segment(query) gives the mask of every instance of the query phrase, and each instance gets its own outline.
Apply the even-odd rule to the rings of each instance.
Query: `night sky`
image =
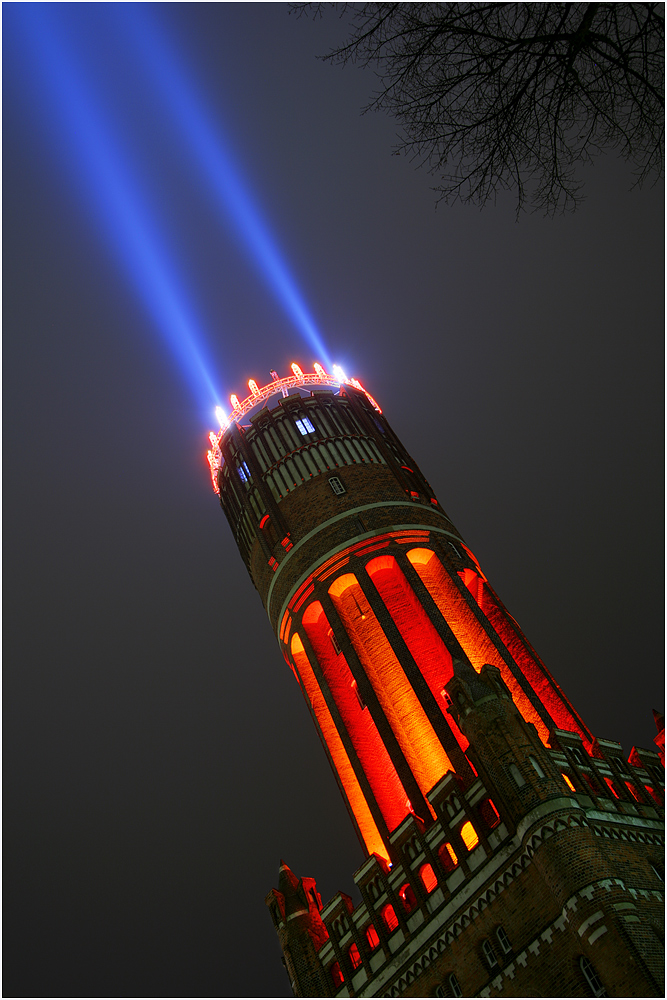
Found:
[[[122,259],[102,219],[110,203],[93,205],[86,157],[57,115],[58,84],[45,88],[45,57],[36,40],[45,16],[74,53],[90,100],[120,139],[193,310],[221,401],[297,361],[308,371],[319,358],[270,286],[237,227],[218,210],[195,153],[139,61],[131,5],[4,4],[5,430],[5,996],[290,996],[265,900],[282,856],[298,875],[314,876],[325,900],[339,888],[357,898],[351,875],[364,859],[301,694],[285,664],[211,486],[205,456],[213,406],[154,317],[131,259]],[[632,172],[611,153],[584,172],[587,200],[573,216],[516,215],[511,194],[484,208],[436,206],[432,177],[393,151],[398,125],[386,116],[360,113],[376,86],[372,72],[332,66],[316,58],[346,36],[337,16],[297,20],[283,3],[145,5],[143,15],[167,38],[225,142],[330,352],[379,402],[506,605],[593,731],[601,737],[651,748],[655,729],[650,709],[662,709],[663,185],[631,191]]]

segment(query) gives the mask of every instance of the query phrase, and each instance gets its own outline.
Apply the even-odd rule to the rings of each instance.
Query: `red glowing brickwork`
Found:
[[[428,685],[437,703],[445,715],[447,704],[443,695],[444,686],[453,676],[452,657],[408,582],[394,557],[390,555],[383,555],[375,558],[366,564],[366,570]],[[444,716],[448,721],[461,748],[465,752],[469,743],[450,716]]]
[[[479,672],[485,663],[498,667],[516,705],[525,720],[535,725],[543,743],[548,744],[549,731],[509,668],[478,621],[474,613],[434,552],[428,549],[411,549],[407,555],[474,668]]]
[[[331,629],[321,604],[315,601],[308,606],[303,615],[302,623],[344,725],[390,832],[396,828],[409,812],[408,797],[405,791],[369,711],[362,706],[356,692],[356,685],[350,668],[342,652],[337,653],[331,639]]]
[[[505,646],[508,650],[553,720],[557,728],[578,733],[589,749],[594,738],[562,691],[560,687],[526,641],[516,622],[500,602],[487,583],[480,578],[478,582],[478,595],[477,602]]]
[[[328,590],[334,605],[377,696],[379,702],[424,797],[448,770],[454,769],[378,620],[371,609],[355,576],[349,572],[335,580]]]
[[[291,644],[291,651],[305,691],[346,796],[369,854],[375,853],[388,860],[388,854],[367,802],[322,693],[320,689],[305,651],[303,643],[298,634],[294,634]]]

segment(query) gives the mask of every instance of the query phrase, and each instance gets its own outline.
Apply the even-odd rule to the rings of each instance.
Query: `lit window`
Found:
[[[366,704],[361,693],[358,688],[357,682],[353,678],[351,685],[354,691],[358,701],[360,707],[363,711],[366,707]]]
[[[490,829],[494,829],[500,822],[500,816],[492,800],[487,798],[480,806],[480,812],[483,819],[486,824]]]
[[[388,904],[383,909],[381,915],[387,929],[390,933],[398,927],[398,920],[392,904]]]
[[[568,775],[562,772],[562,776],[565,782],[568,787],[572,792],[576,792],[576,789],[572,781]]]
[[[618,793],[611,778],[604,776],[604,780],[614,797],[618,799],[619,797]]]
[[[457,977],[452,972],[448,978],[449,986],[453,997],[462,997],[463,995],[462,990],[458,981]]]
[[[315,429],[311,421],[307,418],[303,418],[299,419],[296,419],[296,425],[301,434],[305,436],[310,433],[314,433]]]
[[[487,939],[482,942],[482,949],[488,966],[492,969],[498,965],[498,961],[491,942]]]
[[[435,874],[431,865],[427,863],[422,866],[419,873],[423,884],[426,890],[429,894],[435,890],[438,884]]]
[[[349,960],[353,968],[356,969],[361,965],[362,961],[358,948],[356,943],[352,943],[348,951]]]
[[[366,936],[368,943],[370,949],[373,950],[378,947],[380,942],[379,937],[375,928],[372,924],[366,929]]]
[[[330,971],[331,979],[332,979],[334,987],[337,988],[344,983],[344,977],[341,970],[338,962],[336,962],[331,966]]]
[[[399,891],[399,896],[401,899],[405,910],[409,913],[416,907],[417,903],[416,897],[409,883],[405,883]]]
[[[642,802],[641,797],[637,789],[634,784],[630,781],[625,780],[625,783],[629,791],[636,801]]]
[[[438,855],[442,865],[446,872],[451,872],[458,864],[458,858],[451,844],[449,843],[445,843],[439,848]]]
[[[594,997],[607,997],[608,995],[598,976],[594,967],[587,957],[581,956],[579,961],[581,970]]]
[[[479,842],[479,838],[471,822],[466,822],[461,829],[460,834],[463,841],[468,851],[472,851],[474,847],[476,847]]]
[[[238,468],[238,472],[239,476],[243,482],[247,482],[250,478],[250,473],[247,465],[245,461],[242,461]]]
[[[500,925],[496,930],[496,937],[503,953],[507,956],[512,951],[512,947],[506,933]]]
[[[346,491],[341,481],[338,477],[329,477],[329,483],[334,494],[337,495],[343,495]]]
[[[545,775],[539,763],[533,756],[529,756],[529,760],[539,778],[545,778]]]
[[[522,775],[517,766],[513,763],[509,764],[509,769],[513,779],[518,787],[525,785],[525,780]]]

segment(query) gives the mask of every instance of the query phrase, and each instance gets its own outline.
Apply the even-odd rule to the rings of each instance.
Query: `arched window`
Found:
[[[494,968],[498,965],[498,961],[492,943],[487,939],[482,942],[482,948],[486,962],[490,969]]]
[[[378,934],[374,926],[370,925],[366,930],[366,937],[370,950],[373,950],[378,947],[380,942]]]
[[[341,970],[338,962],[335,962],[330,969],[330,973],[333,984],[336,989],[344,983],[344,977]]]
[[[529,760],[539,778],[545,778],[545,774],[539,763],[533,755],[529,756]]]
[[[351,964],[354,969],[356,969],[361,965],[362,961],[359,951],[356,943],[352,943],[348,951],[348,956]]]
[[[462,827],[460,833],[462,839],[468,851],[472,851],[474,847],[476,847],[479,842],[479,838],[471,822],[467,821]]]
[[[517,787],[521,787],[525,784],[525,780],[522,775],[518,768],[514,763],[510,763],[509,768],[510,773]]]
[[[512,950],[512,947],[507,935],[503,927],[499,926],[496,930],[496,937],[504,955],[510,954]]]
[[[607,997],[608,995],[598,976],[596,971],[593,965],[587,957],[581,956],[579,960],[580,967],[593,996],[596,997]]]
[[[427,893],[431,893],[437,888],[438,882],[432,867],[428,862],[427,864],[422,865],[419,871],[420,877]]]
[[[439,848],[438,853],[439,859],[445,871],[448,873],[454,870],[458,864],[458,859],[451,844],[449,843],[445,843]]]
[[[392,904],[388,904],[381,910],[381,915],[388,932],[394,931],[398,926],[398,920]]]
[[[449,986],[453,997],[462,997],[463,995],[459,982],[455,974],[451,973],[448,978]]]
[[[408,882],[401,887],[399,891],[399,896],[407,913],[410,913],[417,905],[417,900],[414,892]]]

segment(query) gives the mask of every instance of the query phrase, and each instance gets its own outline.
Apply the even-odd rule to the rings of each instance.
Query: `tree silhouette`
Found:
[[[294,4],[295,9],[321,13],[325,6],[337,7],[352,20],[351,40],[325,57],[333,62],[376,66],[381,87],[368,107],[388,110],[402,123],[403,133],[397,152],[405,151],[440,177],[436,190],[446,203],[458,200],[484,205],[505,188],[518,192],[518,211],[527,204],[550,213],[577,206],[581,184],[575,167],[589,162],[604,149],[615,149],[635,167],[635,184],[662,172],[664,131],[663,108],[664,37],[663,4],[493,3],[383,3],[375,4]]]

